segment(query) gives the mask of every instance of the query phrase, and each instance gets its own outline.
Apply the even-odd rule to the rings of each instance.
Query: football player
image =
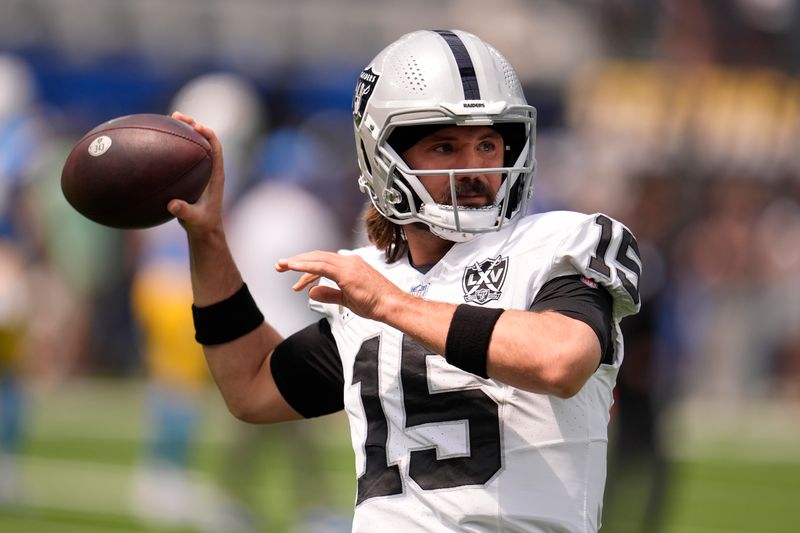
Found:
[[[525,216],[534,171],[535,109],[527,104],[514,69],[497,50],[470,33],[455,31],[418,31],[405,35],[379,53],[359,77],[353,100],[356,151],[360,167],[359,187],[371,200],[364,220],[372,246],[340,253],[313,251],[277,261],[278,272],[301,272],[294,290],[308,289],[312,307],[323,315],[320,321],[284,339],[262,317],[245,286],[226,243],[221,216],[223,171],[221,146],[211,130],[186,116],[175,114],[210,139],[215,162],[209,187],[196,205],[174,200],[168,206],[187,230],[191,247],[195,328],[212,372],[232,413],[246,421],[267,423],[323,415],[344,409],[349,418],[358,479],[353,530],[586,532],[599,530],[606,467],[607,427],[615,378],[624,355],[619,320],[638,311],[640,262],[635,239],[626,227],[605,215],[556,212]]]

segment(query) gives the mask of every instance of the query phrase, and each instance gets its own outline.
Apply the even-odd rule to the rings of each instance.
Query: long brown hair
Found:
[[[401,226],[394,223],[386,218],[370,203],[363,213],[363,220],[369,241],[385,253],[386,257],[387,263],[392,263],[396,261],[408,252],[408,246]]]

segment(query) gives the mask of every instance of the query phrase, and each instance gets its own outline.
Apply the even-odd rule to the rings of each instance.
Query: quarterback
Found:
[[[606,470],[607,426],[616,376],[624,355],[619,320],[638,311],[641,262],[634,237],[626,227],[606,215],[556,212],[525,216],[535,167],[535,109],[527,104],[514,69],[497,50],[470,33],[454,31],[413,31],[388,46],[362,71],[353,96],[353,118],[361,189],[371,200],[364,221],[372,246],[346,252],[312,251],[277,261],[277,271],[301,273],[294,290],[308,290],[312,308],[321,313],[321,320],[284,339],[264,319],[250,295],[226,243],[221,214],[224,175],[221,146],[213,131],[186,115],[174,114],[208,138],[214,150],[212,179],[196,204],[173,200],[168,207],[186,229],[190,242],[196,336],[230,411],[245,421],[267,423],[319,416],[342,410],[349,416],[357,479],[353,531],[593,532],[599,530]]]

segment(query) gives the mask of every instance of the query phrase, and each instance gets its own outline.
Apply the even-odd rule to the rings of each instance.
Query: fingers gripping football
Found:
[[[197,201],[192,204],[179,199],[172,200],[168,205],[168,209],[191,234],[203,234],[222,226],[222,214],[223,192],[225,178],[222,148],[218,138],[212,129],[198,122],[192,117],[176,112],[171,116],[191,126],[199,133],[208,140],[211,147],[212,164],[211,175],[206,189]]]
[[[398,288],[358,256],[337,254],[332,252],[314,251],[297,255],[287,259],[280,259],[276,265],[276,270],[280,272],[295,271],[304,273],[293,287],[296,292],[302,290],[323,277],[330,279],[338,285],[338,289],[326,286],[313,286],[309,291],[309,297],[317,301],[345,306],[360,316],[373,319],[379,319],[386,314],[393,297],[403,294]]]

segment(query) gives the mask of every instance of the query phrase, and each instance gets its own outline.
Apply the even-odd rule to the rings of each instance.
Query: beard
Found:
[[[469,195],[478,195],[483,196],[488,200],[484,206],[493,205],[495,201],[495,194],[484,181],[476,179],[457,181],[455,187],[456,196]],[[435,199],[436,203],[447,205],[453,205],[453,199],[449,187],[440,197]],[[462,206],[466,208],[471,206]]]

